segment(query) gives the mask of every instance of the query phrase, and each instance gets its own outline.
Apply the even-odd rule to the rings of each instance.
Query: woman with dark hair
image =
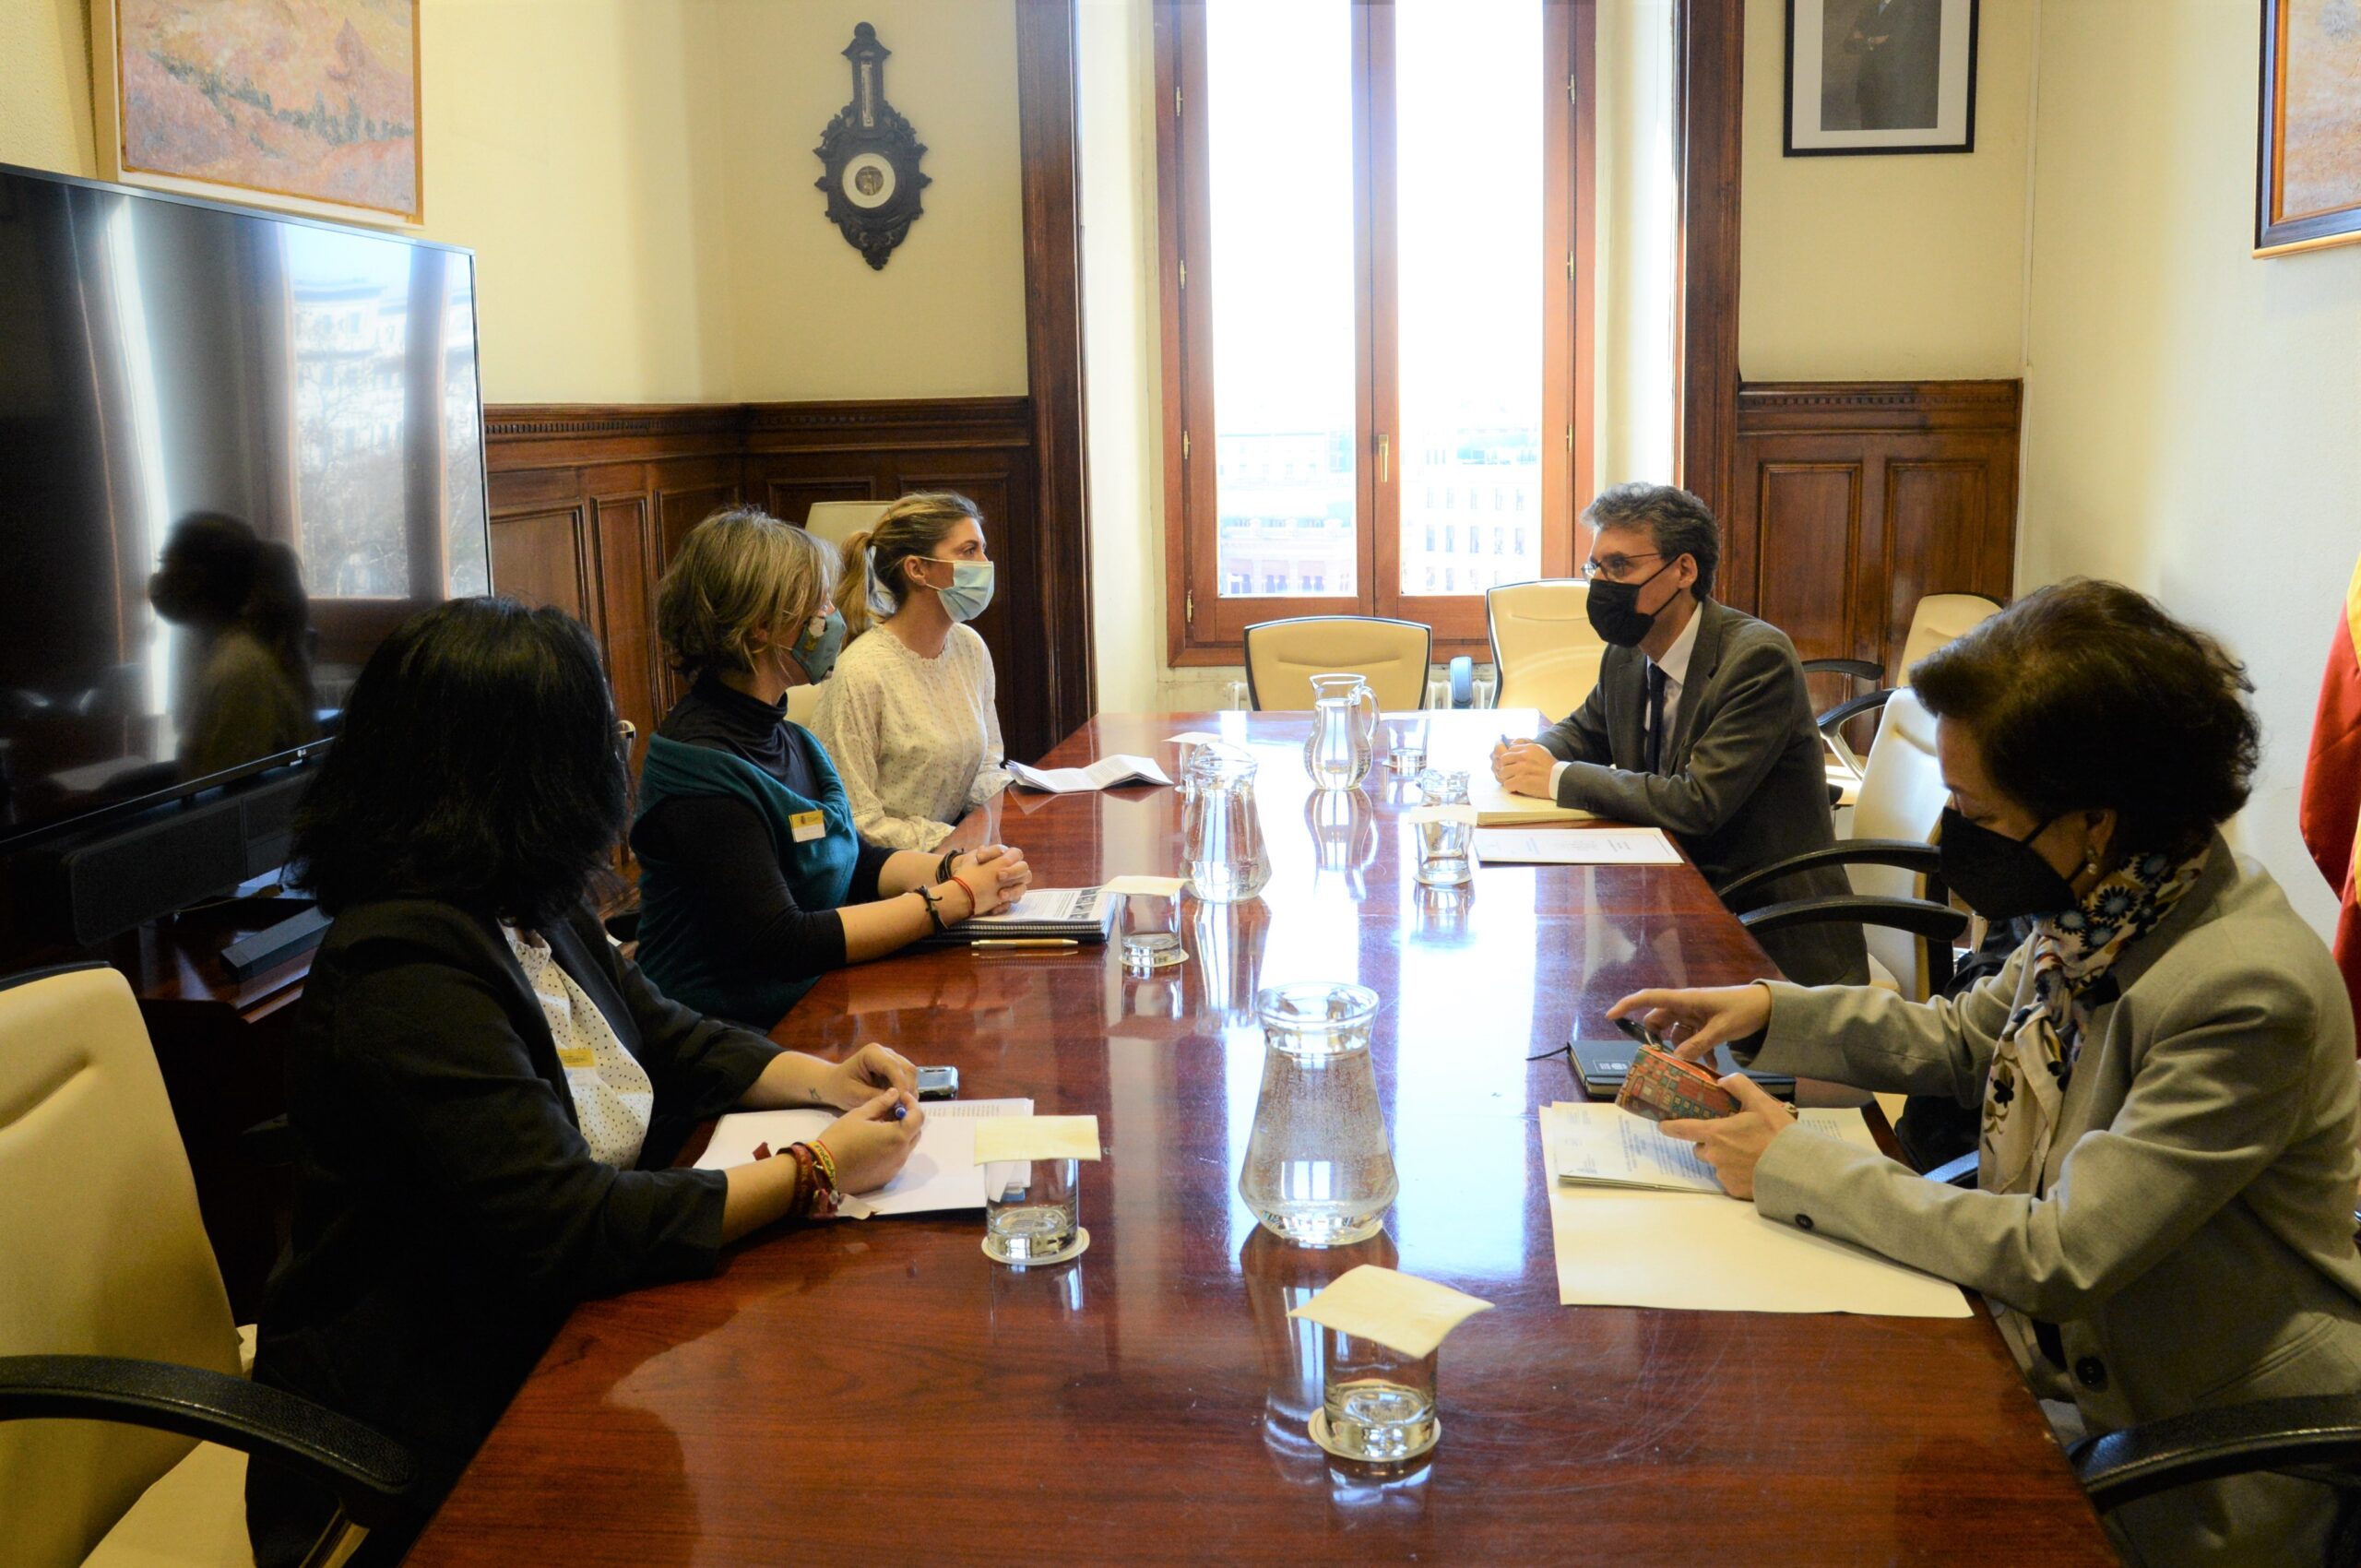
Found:
[[[1024,893],[1030,874],[1021,852],[998,844],[937,854],[870,843],[857,832],[849,796],[825,745],[785,716],[785,695],[800,679],[823,678],[834,565],[829,548],[804,530],[752,509],[732,509],[707,518],[686,535],[658,587],[658,635],[673,664],[694,682],[651,739],[640,776],[639,810],[630,838],[642,871],[638,961],[666,994],[706,1013],[766,1024],[781,1017],[827,970],[883,956],[975,914],[1002,911]]]
[[[189,641],[180,651],[172,711],[177,731],[177,760],[184,778],[202,778],[291,749],[316,738],[315,698],[311,673],[308,606],[296,555],[286,544],[259,540],[243,521],[218,513],[193,513],[176,523],[149,586],[150,600],[160,617],[188,629]]]
[[[2033,932],[1999,974],[1959,998],[1915,1005],[1876,989],[1758,984],[1725,990],[1640,992],[1609,1010],[1670,1031],[1691,1061],[1726,1040],[1755,1066],[1896,1092],[1948,1095],[1982,1108],[1977,1189],[1935,1184],[1871,1151],[1794,1132],[1792,1117],[1740,1075],[1723,1080],[1745,1108],[1725,1120],[1667,1122],[1667,1134],[1693,1142],[1729,1192],[1774,1219],[1858,1244],[1984,1293],[2028,1378],[2069,1438],[2200,1408],[2293,1395],[2361,1392],[2361,1262],[2355,1246],[2356,1096],[2353,1017],[2329,952],[2265,873],[2235,858],[2217,829],[2245,803],[2260,742],[2242,668],[2213,641],[2119,585],[2081,580],[2037,591],[1914,668],[1952,797],[1940,837],[1943,882],[1986,918],[2032,918]],[[2327,1487],[2269,1474],[2185,1487],[2123,1507],[2112,1517],[2136,1560],[2153,1565],[2323,1562],[2337,1515]]]
[[[617,723],[595,645],[579,622],[502,599],[438,606],[409,622],[373,654],[353,690],[342,731],[297,814],[295,855],[301,880],[336,919],[314,960],[287,1060],[289,1119],[298,1150],[294,1229],[262,1312],[256,1375],[399,1436],[425,1456],[430,1500],[447,1488],[571,1306],[585,1298],[710,1272],[723,1244],[781,1218],[832,1213],[838,1194],[874,1189],[901,1169],[922,1123],[910,1063],[877,1044],[833,1064],[668,1003],[611,944],[583,899],[622,834],[629,791]],[[849,1112],[788,1156],[721,1171],[668,1169],[691,1128],[725,1109],[814,1105]],[[261,1563],[293,1561],[325,1516],[325,1503],[280,1473],[257,1466],[248,1479],[249,1521]]]

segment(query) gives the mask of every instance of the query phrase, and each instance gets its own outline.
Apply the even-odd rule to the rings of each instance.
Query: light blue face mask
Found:
[[[988,561],[949,561],[937,558],[917,557],[929,563],[949,565],[954,570],[951,586],[936,589],[946,611],[955,622],[970,622],[982,613],[991,601],[994,583],[994,564]]]
[[[822,615],[813,617],[808,622],[804,635],[789,650],[810,682],[815,684],[826,679],[833,669],[844,642],[847,627],[841,612],[832,606]]]

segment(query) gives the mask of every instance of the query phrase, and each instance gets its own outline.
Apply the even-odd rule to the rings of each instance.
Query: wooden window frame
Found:
[[[1356,0],[1353,35],[1355,162],[1355,267],[1362,281],[1357,303],[1356,421],[1363,443],[1355,466],[1356,594],[1222,597],[1212,398],[1211,255],[1192,238],[1210,232],[1206,116],[1187,108],[1206,103],[1204,8],[1194,0],[1157,0],[1153,15],[1157,98],[1157,175],[1167,536],[1168,663],[1174,666],[1234,664],[1241,660],[1243,627],[1255,622],[1311,613],[1376,614],[1420,621],[1434,627],[1437,657],[1489,653],[1484,596],[1407,593],[1400,586],[1401,467],[1389,451],[1399,428],[1396,292],[1393,249],[1373,237],[1394,232],[1392,0]],[[1544,576],[1568,576],[1576,559],[1579,500],[1591,493],[1595,402],[1593,308],[1596,0],[1544,0],[1544,314],[1542,484],[1539,513],[1521,515],[1538,530]],[[1388,447],[1384,477],[1379,478],[1381,439]]]

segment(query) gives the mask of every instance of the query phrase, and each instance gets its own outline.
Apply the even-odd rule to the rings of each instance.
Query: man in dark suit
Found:
[[[1720,551],[1718,523],[1697,497],[1675,487],[1630,482],[1600,493],[1584,515],[1596,531],[1585,572],[1591,624],[1608,643],[1596,685],[1580,708],[1533,742],[1504,745],[1493,754],[1494,775],[1512,790],[1670,832],[1716,889],[1754,869],[1834,842],[1824,757],[1799,659],[1785,634],[1710,598]],[[1788,979],[1809,984],[1867,981],[1867,958],[1858,926],[1837,923],[1772,932],[1759,940]],[[1850,894],[1845,871],[1832,867],[1784,878],[1732,906],[1735,913],[1773,901]]]

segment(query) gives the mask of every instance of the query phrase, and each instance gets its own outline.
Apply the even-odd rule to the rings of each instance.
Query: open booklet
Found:
[[[1492,777],[1489,760],[1470,771],[1470,802],[1477,810],[1478,826],[1484,827],[1590,821],[1596,820],[1596,814],[1581,809],[1562,806],[1548,799],[1513,793],[1497,783]]]
[[[847,1218],[984,1207],[984,1177],[974,1162],[974,1128],[979,1118],[1032,1115],[1034,1102],[1027,1098],[928,1102],[918,1143],[900,1172],[881,1188],[847,1199],[842,1213]],[[775,1158],[794,1143],[817,1137],[842,1113],[830,1110],[795,1109],[730,1113],[719,1118],[697,1170],[723,1170],[753,1162],[765,1146]]]
[[[1656,1123],[1608,1102],[1553,1104],[1542,1119],[1548,1165],[1560,1185],[1718,1193],[1722,1190],[1711,1169],[1696,1155],[1694,1146],[1666,1136]],[[1857,1109],[1818,1109],[1800,1111],[1797,1131],[1876,1147],[1861,1111]]]
[[[962,946],[982,940],[1069,941],[1085,944],[1105,944],[1119,910],[1119,901],[1103,887],[1062,888],[1029,887],[1014,906],[998,914],[977,916],[921,939],[917,946]]]
[[[1005,765],[1014,780],[1033,790],[1059,793],[1093,791],[1134,783],[1169,786],[1174,782],[1155,760],[1134,754],[1118,754],[1103,757],[1086,766],[1042,769],[1014,762]]]

